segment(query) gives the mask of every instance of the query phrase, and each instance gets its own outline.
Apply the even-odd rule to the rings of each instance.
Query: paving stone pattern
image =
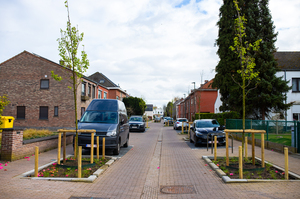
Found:
[[[133,145],[132,149],[119,159],[110,167],[93,183],[69,182],[19,179],[14,177],[34,168],[34,156],[31,156],[29,162],[25,159],[20,160],[9,163],[0,172],[0,198],[62,198],[66,199],[71,198],[99,198],[122,199],[141,198],[145,199],[152,198],[157,198],[161,199],[168,198],[277,198],[299,198],[300,194],[300,182],[253,183],[233,184],[225,184],[210,167],[206,166],[202,158],[203,155],[211,155],[211,150],[207,151],[205,147],[193,147],[193,145],[183,140],[184,135],[177,135],[178,131],[174,131],[172,127],[163,127],[163,123],[149,123],[150,128],[144,133],[130,133],[130,145]],[[266,150],[266,160],[276,163],[284,165],[284,155],[276,152]],[[56,158],[57,150],[52,150],[47,152],[40,154],[39,164],[42,165],[47,163]],[[289,161],[291,170],[300,175],[300,158],[289,157]],[[218,150],[218,156],[225,156],[225,148],[221,146]],[[240,142],[234,142],[234,155],[230,152],[230,156],[237,155],[237,147]],[[171,194],[161,192],[160,189],[169,185],[168,190]],[[182,193],[189,189],[193,189],[193,194]],[[72,153],[72,146],[67,146],[67,153]],[[260,148],[256,147],[257,156],[260,157]],[[173,189],[176,193],[172,194]]]

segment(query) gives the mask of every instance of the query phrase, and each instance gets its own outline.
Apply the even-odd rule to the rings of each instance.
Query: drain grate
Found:
[[[68,199],[108,199],[110,198],[106,198],[92,197],[76,197],[72,196]]]
[[[195,189],[193,185],[173,185],[169,186],[160,186],[160,192],[166,194],[196,194],[196,193]]]

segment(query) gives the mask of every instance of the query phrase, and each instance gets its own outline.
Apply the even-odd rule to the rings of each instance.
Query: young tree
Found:
[[[234,37],[234,46],[230,46],[230,49],[237,54],[240,64],[241,68],[236,72],[241,75],[242,83],[238,82],[232,75],[232,80],[242,88],[243,100],[243,130],[245,129],[245,117],[246,109],[245,111],[246,103],[245,99],[247,95],[251,90],[255,88],[260,80],[258,77],[259,72],[255,72],[254,69],[256,65],[255,60],[248,51],[258,52],[259,46],[261,39],[257,40],[254,44],[249,43],[246,38],[246,34],[245,29],[246,21],[245,17],[240,15],[240,9],[237,0],[233,0],[238,16],[235,21],[236,37]],[[246,93],[246,88],[250,86],[251,80],[255,81],[256,86],[247,90]],[[244,153],[244,139],[245,135],[244,131],[243,131],[242,136],[242,150]]]
[[[81,52],[81,58],[78,57],[78,52],[79,44],[83,39],[84,33],[79,34],[79,30],[75,27],[72,27],[70,19],[68,1],[64,1],[66,9],[67,7],[68,17],[67,26],[66,30],[60,30],[61,34],[61,38],[58,39],[59,44],[58,48],[59,50],[59,54],[64,63],[66,69],[71,71],[71,74],[69,71],[66,73],[70,74],[70,82],[73,87],[68,86],[73,92],[74,99],[75,117],[76,135],[75,139],[76,151],[75,157],[78,153],[78,134],[77,129],[78,131],[77,112],[77,90],[78,86],[81,82],[81,78],[84,72],[88,69],[89,63],[86,52],[83,49]],[[59,81],[63,79],[52,71],[51,70],[53,79]]]

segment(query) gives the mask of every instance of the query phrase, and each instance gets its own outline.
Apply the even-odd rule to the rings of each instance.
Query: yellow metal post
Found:
[[[184,133],[184,129],[183,128],[184,122],[182,120],[182,135]]]
[[[76,150],[77,148],[77,143],[76,145],[77,141],[76,143],[76,138],[75,136],[74,143],[75,141],[74,146],[74,156],[76,160],[77,158]]]
[[[214,159],[216,162],[217,158],[217,136],[214,136]]]
[[[36,146],[35,149],[35,177],[38,177],[38,165],[39,151],[39,147]]]
[[[105,137],[103,137],[102,148],[102,159],[105,159]]]
[[[288,148],[286,147],[284,147],[285,162],[285,179],[288,180],[289,179],[288,170]]]
[[[252,133],[252,164],[255,165],[255,140],[254,133]]]
[[[191,123],[189,121],[188,125],[189,123],[188,132],[188,138],[190,138],[190,127]]]
[[[243,158],[242,155],[242,146],[239,146],[239,178],[242,179],[243,179],[243,171],[242,158]]]
[[[261,133],[261,152],[262,166],[264,169],[265,165],[265,153],[264,150],[265,152],[264,141],[264,135],[265,134]]]
[[[91,133],[91,148],[90,157],[91,155],[90,159],[90,163],[93,163],[94,151],[94,133]]]
[[[228,143],[228,132],[225,133],[226,138],[225,142],[226,140],[226,166],[229,166],[229,156]]]
[[[79,146],[78,153],[79,153],[78,156],[78,178],[81,178],[81,174],[82,164],[82,146]]]
[[[99,159],[99,136],[97,136],[97,159]]]
[[[66,132],[63,132],[63,162],[65,165],[66,161]]]
[[[248,160],[248,137],[245,137],[245,159]]]
[[[57,160],[57,164],[60,164],[60,160],[61,150],[61,134],[59,131],[58,136],[58,149]]]

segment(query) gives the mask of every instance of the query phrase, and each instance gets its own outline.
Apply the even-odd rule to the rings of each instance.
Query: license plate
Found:
[[[214,141],[210,141],[207,143],[214,143]],[[218,142],[219,141],[215,142],[218,143]]]
[[[85,146],[90,148],[91,146],[91,144],[85,144],[87,145]],[[97,145],[94,145],[94,147],[97,147]]]
[[[132,126],[132,128],[138,128],[136,126]]]

